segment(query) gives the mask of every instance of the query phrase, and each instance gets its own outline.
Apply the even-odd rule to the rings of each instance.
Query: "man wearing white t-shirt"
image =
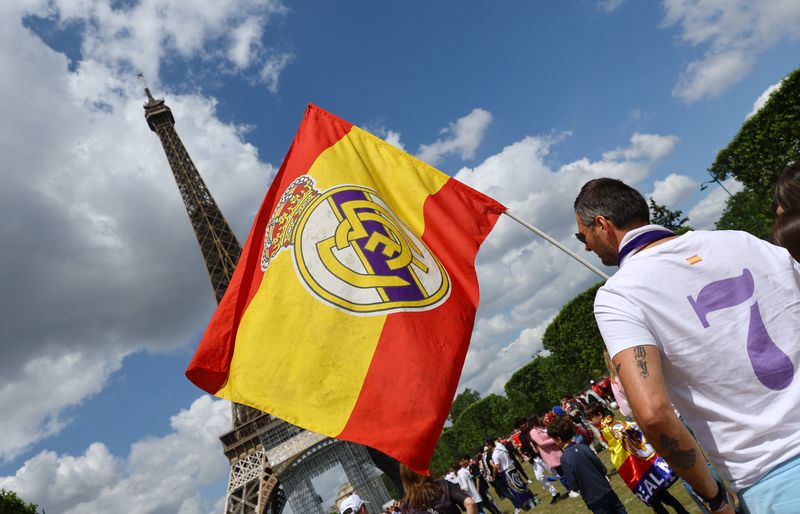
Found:
[[[509,499],[515,507],[514,514],[518,514],[523,510],[530,510],[538,501],[537,497],[528,490],[527,486],[516,469],[509,455],[508,449],[501,443],[489,437],[486,442],[487,447],[491,452],[491,456],[495,486],[500,494]]]
[[[464,455],[459,458],[459,463],[460,467],[457,473],[458,480],[460,488],[466,492],[474,501],[476,505],[478,514],[484,514],[483,505],[483,500],[473,480],[469,469],[470,459],[468,456]]]
[[[723,485],[714,481],[705,464],[699,446],[671,409],[672,401],[695,432],[695,436],[752,514],[800,512],[800,499],[795,484],[800,468],[800,277],[800,265],[785,250],[740,231],[697,231],[678,236],[659,226],[649,224],[649,209],[641,194],[618,180],[603,178],[585,183],[575,202],[577,238],[607,265],[620,265],[620,269],[597,293],[594,310],[597,322],[638,423],[653,446],[709,505],[711,511],[733,512],[732,501]]]

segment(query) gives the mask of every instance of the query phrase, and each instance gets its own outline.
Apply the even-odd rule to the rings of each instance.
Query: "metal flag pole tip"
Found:
[[[505,210],[504,214],[524,227],[533,232],[567,254],[593,272],[605,280],[608,280],[609,276],[599,269],[544,232],[527,222],[519,218],[508,210]]]

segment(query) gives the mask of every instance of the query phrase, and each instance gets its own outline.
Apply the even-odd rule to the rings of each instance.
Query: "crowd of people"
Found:
[[[628,430],[620,436],[608,428],[607,420],[613,419],[612,409],[617,407],[612,395],[611,378],[607,378],[577,397],[565,396],[560,403],[545,413],[516,421],[514,430],[508,436],[487,438],[483,447],[471,455],[461,455],[444,476],[437,479],[421,475],[401,465],[401,478],[405,493],[405,498],[384,509],[384,514],[412,514],[426,512],[457,514],[463,510],[470,514],[504,514],[497,502],[497,498],[506,498],[514,507],[515,514],[533,509],[541,500],[530,488],[535,481],[550,498],[550,505],[568,498],[582,497],[589,509],[598,512],[601,506],[615,506],[610,512],[627,512],[607,481],[607,470],[595,453],[608,448],[615,454],[626,451],[632,439],[630,432],[635,423],[626,422]],[[666,490],[676,479],[672,475],[642,500],[657,512],[666,512],[661,503],[671,505],[678,514],[687,512]],[[657,463],[656,470],[664,466],[640,434],[637,444],[650,449],[636,456],[643,462],[635,467],[643,476],[649,467]],[[341,513],[347,507],[364,505],[361,501],[351,500],[349,504],[342,503]],[[526,472],[522,462],[528,462],[533,470],[533,477]]]
[[[608,482],[607,471],[596,452],[607,449],[616,471],[635,496],[658,513],[687,511],[668,489],[680,480],[702,512],[733,513],[754,514],[795,514],[800,511],[800,496],[794,490],[794,478],[800,470],[800,386],[797,382],[800,354],[800,164],[792,164],[780,177],[773,196],[776,215],[771,243],[738,231],[692,231],[680,236],[650,222],[648,205],[640,193],[617,179],[604,178],[587,181],[575,200],[576,238],[607,265],[621,269],[600,288],[595,299],[595,317],[607,349],[606,360],[611,375],[576,398],[568,396],[544,415],[517,420],[515,432],[503,438],[490,437],[480,451],[460,457],[445,477],[435,480],[400,465],[405,497],[385,513],[501,513],[494,498],[505,497],[515,506],[515,514],[535,508],[540,499],[528,487],[533,483],[520,464],[529,461],[536,480],[554,503],[570,497],[582,497],[588,509],[598,514],[627,512]]]

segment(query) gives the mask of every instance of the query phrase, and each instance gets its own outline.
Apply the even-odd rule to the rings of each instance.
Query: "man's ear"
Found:
[[[595,216],[595,224],[602,228],[605,232],[613,232],[616,228],[611,220],[608,219],[601,215]]]

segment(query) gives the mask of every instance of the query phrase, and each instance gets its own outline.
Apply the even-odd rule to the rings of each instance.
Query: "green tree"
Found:
[[[513,418],[510,401],[506,397],[495,394],[491,394],[474,403],[463,411],[452,428],[455,439],[457,452],[454,456],[464,453],[471,454],[479,448],[482,448],[487,437],[506,435],[510,433],[513,427]]]
[[[469,388],[465,388],[462,392],[457,394],[452,403],[448,419],[454,424],[464,410],[465,410],[471,405],[481,399],[480,393]]]
[[[546,329],[543,338],[543,346],[551,353],[542,363],[542,377],[547,385],[547,389],[549,397],[572,394],[585,387],[590,379],[599,377],[605,373],[605,366],[603,356],[604,344],[595,320],[593,310],[593,303],[597,290],[603,284],[599,283],[577,296],[565,305]]]
[[[666,206],[657,204],[651,196],[648,202],[650,202],[651,222],[669,229],[679,234],[682,234],[692,229],[686,224],[688,221],[688,217],[684,217],[682,210],[669,210]]]
[[[453,464],[458,452],[458,448],[456,440],[456,435],[452,426],[444,428],[435,448],[433,456],[430,465],[430,471],[435,476],[444,474],[450,465]]]
[[[26,502],[17,496],[16,492],[4,489],[0,489],[0,514],[37,514],[38,505]]]
[[[728,202],[728,206],[717,224],[717,228],[742,229],[761,237],[767,236],[775,215],[771,208],[772,193],[776,180],[788,164],[797,160],[800,155],[800,69],[796,69],[783,80],[780,87],[771,94],[769,99],[757,113],[747,119],[729,145],[719,152],[709,171],[714,178],[720,181],[732,177],[744,185],[744,190],[734,195]]]
[[[532,414],[539,413],[545,410],[550,406],[553,399],[549,393],[547,382],[543,376],[543,367],[547,357],[535,357],[532,361],[517,370],[509,379],[503,388],[511,404],[514,417],[527,417]]]
[[[755,192],[746,190],[738,193],[729,198],[723,213],[716,224],[716,229],[727,230],[743,230],[763,239],[769,238],[774,217],[774,213],[770,208],[764,210],[763,206],[768,203],[771,205],[771,198],[760,198]]]

